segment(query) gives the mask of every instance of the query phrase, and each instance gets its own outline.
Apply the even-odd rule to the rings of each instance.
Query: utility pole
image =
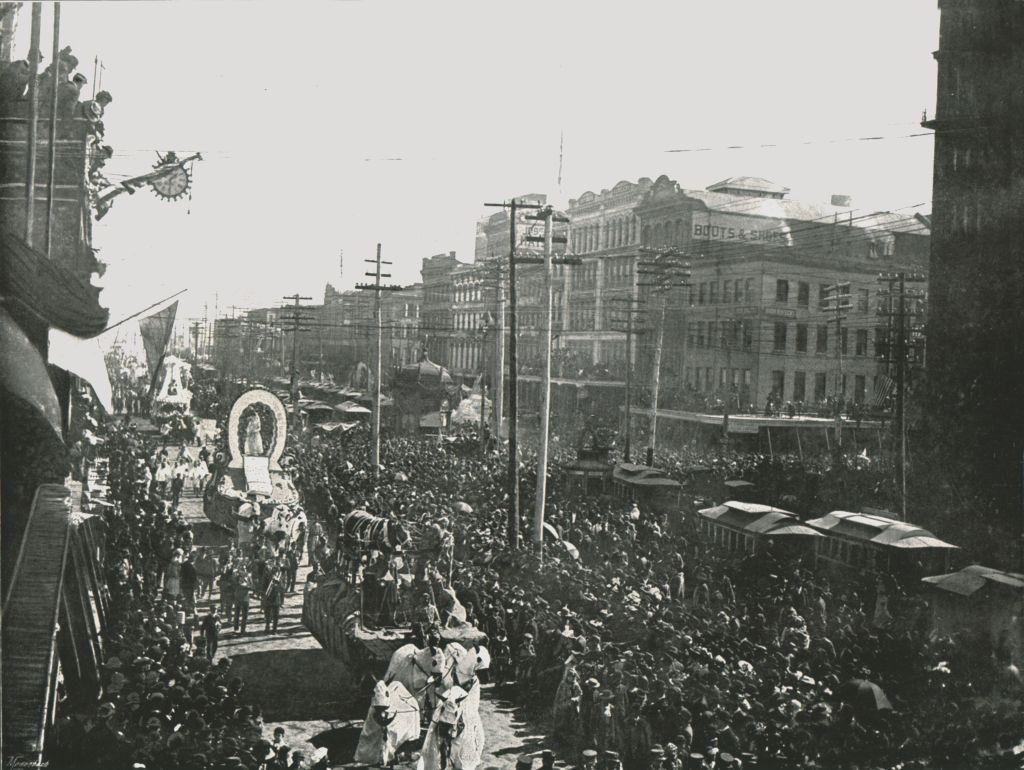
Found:
[[[524,239],[528,242],[542,241],[544,248],[544,321],[542,347],[545,352],[542,373],[540,413],[540,428],[534,522],[534,542],[538,555],[543,555],[544,528],[550,423],[551,365],[553,309],[552,284],[552,268],[554,261],[554,243],[567,244],[568,238],[564,235],[555,236],[553,229],[554,222],[569,224],[568,218],[555,212],[551,206],[546,206],[537,214],[526,218],[544,222],[544,236],[528,236]],[[559,260],[562,264],[568,260]]]
[[[514,198],[508,203],[486,203],[485,206],[507,208],[509,212],[510,235],[509,258],[509,360],[508,364],[509,376],[509,408],[508,412],[509,432],[509,476],[508,480],[510,504],[507,523],[507,535],[511,550],[518,550],[520,545],[519,522],[519,476],[517,434],[517,410],[518,406],[517,381],[517,298],[516,276],[517,218],[518,209],[538,209],[543,207],[539,204],[520,203]]]
[[[879,281],[888,284],[888,310],[890,334],[886,363],[895,364],[895,409],[893,427],[897,435],[898,449],[896,456],[896,483],[901,516],[905,522],[907,515],[906,507],[907,493],[907,441],[906,418],[906,388],[908,368],[910,329],[907,316],[917,315],[917,311],[908,313],[907,302],[908,297],[915,300],[923,296],[919,291],[909,295],[906,286],[907,282],[922,282],[926,279],[922,275],[899,272],[879,275]]]
[[[497,269],[496,292],[495,338],[494,381],[492,389],[494,397],[493,416],[495,427],[494,435],[499,447],[501,443],[501,434],[503,421],[504,405],[505,313],[505,293],[503,283],[503,271],[500,259],[494,263]]]
[[[26,204],[25,242],[31,247],[34,237],[34,219],[36,175],[38,144],[38,113],[39,109],[38,88],[38,79],[39,63],[41,58],[40,45],[42,14],[42,2],[32,4],[29,58],[30,67],[28,93],[29,109],[29,118],[27,146]],[[55,61],[54,70],[56,79],[57,66]],[[56,81],[54,85],[56,91]]]
[[[298,412],[298,375],[297,364],[298,334],[300,330],[301,315],[300,310],[300,301],[310,301],[313,297],[302,296],[297,293],[283,298],[294,303],[292,317],[288,320],[292,321],[292,342],[290,388],[293,423],[297,422]]]
[[[363,260],[374,266],[374,271],[364,274],[374,278],[374,284],[362,283],[356,285],[356,289],[374,291],[374,324],[375,328],[374,387],[372,426],[371,460],[375,477],[379,476],[380,464],[381,383],[382,365],[382,318],[381,291],[400,291],[402,287],[395,285],[382,285],[381,278],[390,278],[391,274],[382,274],[381,269],[382,265],[392,265],[387,261],[381,261],[381,243],[377,243],[376,258]]]
[[[53,13],[52,58],[53,75],[50,111],[49,152],[49,167],[47,193],[47,208],[45,242],[45,252],[47,256],[51,256],[56,179],[58,107],[58,77],[60,53],[60,24],[61,2],[53,2]]]
[[[835,354],[836,360],[836,371],[834,392],[836,396],[835,403],[835,433],[837,458],[841,452],[842,438],[842,417],[841,398],[845,400],[845,390],[842,385],[842,321],[844,314],[850,311],[850,283],[838,283],[826,288],[825,292],[827,309],[834,312],[836,328]]]
[[[632,337],[645,332],[634,328],[634,315],[643,311],[638,307],[640,300],[632,295],[625,297],[610,298],[606,301],[625,303],[626,323],[625,333],[626,337],[625,362],[625,391],[624,420],[624,449],[623,458],[626,463],[631,462],[631,416],[632,394]]]
[[[191,330],[193,341],[193,352],[195,361],[198,363],[199,357],[198,353],[199,345],[199,335],[201,324],[198,320],[191,323]]]
[[[681,260],[681,255],[677,249],[670,249],[656,253],[655,261],[638,263],[638,275],[651,275],[650,283],[639,283],[638,286],[647,286],[660,295],[660,311],[653,356],[651,382],[651,401],[652,407],[649,431],[650,435],[647,453],[647,465],[653,467],[656,447],[661,364],[664,340],[664,328],[666,320],[669,291],[675,287],[685,287],[690,285],[688,281],[692,274],[690,264]]]

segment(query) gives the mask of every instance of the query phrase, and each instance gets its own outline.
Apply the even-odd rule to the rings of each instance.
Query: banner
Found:
[[[49,362],[78,376],[91,385],[98,400],[108,414],[113,414],[112,389],[105,359],[98,338],[83,339],[52,327],[49,331]]]
[[[151,390],[161,362],[172,332],[178,305],[177,301],[154,314],[140,320],[139,325],[145,349],[148,372],[151,385]]]

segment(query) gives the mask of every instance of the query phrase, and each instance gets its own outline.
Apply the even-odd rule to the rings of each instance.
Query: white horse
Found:
[[[446,646],[445,651],[454,662],[453,679],[453,684],[457,685],[467,692],[468,696],[463,708],[474,713],[479,713],[480,689],[480,684],[477,673],[490,667],[490,655],[487,649],[482,645],[468,649],[464,648],[460,643],[453,642]]]
[[[484,744],[484,731],[478,712],[466,708],[470,694],[460,687],[456,684],[438,697],[440,701],[433,714],[415,770],[475,770],[480,763]]]
[[[451,681],[452,667],[444,650],[438,647],[417,648],[414,644],[410,643],[398,648],[393,654],[385,675],[385,681],[402,683],[410,694],[415,698],[422,714],[430,711],[436,702],[436,694],[439,689],[443,691]]]
[[[399,750],[406,742],[418,740],[420,733],[420,711],[418,703],[401,682],[376,681],[370,707],[360,735],[354,758],[355,763],[379,767],[392,766]]]

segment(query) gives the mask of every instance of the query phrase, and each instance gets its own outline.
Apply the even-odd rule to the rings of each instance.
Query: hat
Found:
[[[596,760],[598,755],[596,750],[590,749],[586,749],[582,751],[582,756],[584,760]]]
[[[111,716],[115,711],[115,706],[109,702],[105,702],[100,704],[97,710],[97,716],[100,718],[105,718]]]
[[[117,670],[121,668],[123,664],[120,659],[116,656],[112,656],[102,664],[102,667],[108,669],[113,670]]]

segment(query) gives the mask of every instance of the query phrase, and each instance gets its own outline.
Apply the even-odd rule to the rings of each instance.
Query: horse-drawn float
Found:
[[[422,629],[431,625],[431,612],[442,644],[457,642],[467,649],[486,642],[486,635],[466,621],[466,613],[453,591],[442,578],[441,571],[447,571],[450,560],[451,539],[442,528],[373,515],[363,510],[355,510],[343,517],[341,538],[342,550],[334,556],[327,575],[318,582],[307,582],[303,608],[303,623],[331,655],[341,660],[352,670],[382,673],[396,650],[417,640],[423,642]]]
[[[291,507],[298,504],[299,498],[290,476],[280,464],[287,438],[287,415],[281,400],[268,390],[254,387],[241,394],[234,403],[230,412],[227,428],[228,457],[219,456],[212,469],[213,475],[204,493],[204,514],[215,524],[234,531],[240,518],[255,516],[266,518],[282,506]]]

